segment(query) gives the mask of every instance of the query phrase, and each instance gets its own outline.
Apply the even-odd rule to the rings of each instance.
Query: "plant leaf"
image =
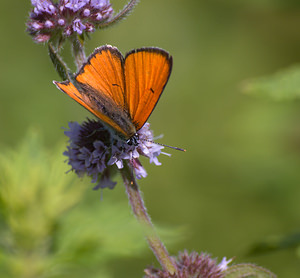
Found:
[[[283,249],[291,248],[295,248],[300,245],[300,233],[290,234],[292,235],[282,236],[283,237],[276,236],[270,237],[263,241],[257,243],[250,249],[249,254],[250,255],[264,254],[264,253],[277,251]]]
[[[248,94],[261,96],[270,98],[274,100],[289,100],[300,99],[300,65],[296,65],[282,70],[269,76],[253,79],[245,82],[242,87],[243,92]]]
[[[251,264],[237,264],[239,265],[234,265],[230,267],[224,272],[225,278],[276,278],[277,276],[268,270],[258,266]]]

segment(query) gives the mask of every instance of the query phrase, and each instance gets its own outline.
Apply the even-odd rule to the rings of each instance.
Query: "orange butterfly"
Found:
[[[165,51],[159,48],[152,47],[133,50],[126,54],[125,59],[116,47],[105,45],[96,49],[76,75],[72,81],[54,82],[59,89],[71,97],[120,134],[126,141],[129,145],[137,145],[138,139],[137,131],[144,125],[155,107],[162,93],[171,73],[172,65],[172,57]]]

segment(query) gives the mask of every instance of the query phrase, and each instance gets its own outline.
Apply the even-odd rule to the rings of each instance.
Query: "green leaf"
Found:
[[[270,98],[274,100],[291,100],[300,99],[300,66],[298,65],[280,71],[272,75],[251,80],[245,82],[242,89],[245,93],[260,96],[266,97]]]
[[[224,277],[227,278],[276,278],[277,276],[268,270],[258,266],[251,264],[237,264],[239,265],[234,265],[228,268],[224,273]]]
[[[277,251],[283,249],[291,248],[295,248],[300,245],[300,233],[296,233],[296,234],[289,235],[280,237],[281,236],[276,236],[270,237],[263,241],[259,242],[252,247],[249,252],[249,255],[265,254],[264,253]]]
[[[1,148],[0,155],[0,277],[10,278],[25,277],[36,277],[59,278],[71,277],[106,278],[111,277],[111,272],[108,266],[114,262],[118,263],[118,258],[124,258],[141,256],[148,248],[140,226],[132,214],[124,193],[124,201],[115,203],[113,192],[107,191],[104,200],[100,202],[100,192],[91,193],[90,179],[80,179],[73,173],[66,173],[69,169],[62,154],[64,149],[63,144],[48,150],[44,148],[38,132],[32,130],[24,139],[22,143],[13,149]],[[163,236],[175,242],[182,231],[169,228],[162,231]]]

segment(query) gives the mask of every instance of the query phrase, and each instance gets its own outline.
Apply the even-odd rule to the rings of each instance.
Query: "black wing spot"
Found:
[[[120,85],[119,84],[113,83],[112,86],[115,86],[120,87]]]
[[[154,91],[151,87],[150,90],[153,94],[154,92]]]

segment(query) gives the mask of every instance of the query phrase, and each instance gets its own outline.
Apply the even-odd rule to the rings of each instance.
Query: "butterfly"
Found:
[[[172,57],[169,53],[162,49],[154,47],[149,47],[131,50],[123,57],[120,51],[115,47],[109,45],[105,45],[95,49],[88,59],[71,81],[58,82],[54,80],[54,84],[62,91],[68,95],[88,110],[118,133],[130,145],[138,145],[138,136],[137,132],[142,128],[154,109],[168,81],[172,68]]]

